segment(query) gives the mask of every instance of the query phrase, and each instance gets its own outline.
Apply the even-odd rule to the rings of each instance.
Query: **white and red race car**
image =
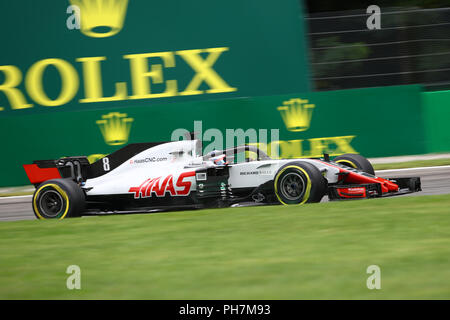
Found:
[[[367,159],[357,154],[348,154],[336,157],[332,162],[327,155],[320,159],[272,159],[263,152],[254,146],[246,145],[220,151],[213,151],[205,155],[201,155],[201,143],[198,139],[161,143],[146,143],[130,144],[91,164],[86,157],[67,157],[56,160],[39,160],[23,166],[30,181],[36,188],[32,202],[34,213],[38,219],[60,219],[91,214],[139,213],[173,209],[219,207],[251,203],[256,204],[276,204],[295,205],[320,201],[326,194],[331,200],[342,199],[355,199],[388,196],[421,191],[420,177],[383,179],[375,176],[373,168]]]

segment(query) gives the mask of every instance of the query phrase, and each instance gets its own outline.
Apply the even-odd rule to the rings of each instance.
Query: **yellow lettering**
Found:
[[[357,152],[350,144],[350,143],[353,139],[356,136],[342,136],[340,137],[336,137],[333,139],[336,144],[338,148],[337,147],[336,153],[342,154],[347,153],[357,153]]]
[[[302,157],[302,149],[303,151],[302,144],[303,140],[296,140],[282,141],[284,140],[277,141],[273,141],[269,144],[268,149],[268,155],[274,158],[297,158]]]
[[[0,91],[4,92],[10,104],[12,109],[20,109],[29,108],[33,106],[33,104],[28,104],[24,96],[20,90],[16,88],[22,80],[22,74],[20,70],[16,66],[10,65],[0,66],[0,70],[5,74],[5,81],[0,86]],[[0,106],[0,111],[4,110],[4,108]]]
[[[25,84],[29,95],[35,102],[43,106],[59,106],[67,103],[74,97],[77,92],[79,84],[78,74],[72,65],[65,60],[57,59],[45,59],[40,61],[39,61],[32,65],[26,75]],[[51,100],[46,94],[43,89],[43,83],[42,79],[44,70],[52,64],[58,71],[61,77],[62,83],[61,91],[59,95],[55,100]]]
[[[270,151],[269,153],[268,148],[269,146],[265,143],[261,142],[257,142],[253,143],[250,142],[246,145],[254,146],[258,148],[261,151],[265,153],[270,156]],[[246,159],[247,157],[247,151],[246,153]],[[253,154],[254,156],[254,153]]]
[[[325,153],[329,153],[332,157],[346,153],[358,153],[350,144],[351,140],[356,136],[339,136],[337,137],[313,138],[308,140],[310,149],[308,154],[303,154],[303,140],[272,141],[269,145],[259,144],[256,146],[267,148],[267,154],[273,158],[278,158],[280,157],[285,159],[292,158],[313,157],[321,157]]]
[[[327,150],[329,154],[328,146],[329,138],[314,138],[312,139],[308,139],[308,140],[310,144],[310,157],[318,157],[322,156]]]
[[[153,83],[158,84],[163,83],[162,64],[156,64],[151,66],[151,71],[148,71],[148,58],[157,57],[161,58],[165,68],[171,67],[175,67],[175,61],[173,52],[161,52],[157,53],[133,54],[123,56],[124,58],[130,60],[131,76],[132,79],[133,95],[129,98],[134,99],[143,99],[152,98],[169,97],[177,95],[177,80],[166,80],[166,90],[162,93],[151,93],[149,78],[151,79]]]
[[[324,153],[328,153],[331,155],[338,155],[346,153],[358,153],[351,147],[350,142],[355,136],[340,136],[338,137],[315,138],[307,140],[310,142],[310,157],[321,157]]]
[[[204,92],[198,89],[203,82],[207,83],[211,89],[205,91],[208,93],[215,93],[232,92],[237,90],[237,88],[232,88],[222,79],[212,67],[223,52],[229,50],[225,46],[220,48],[215,48],[177,51],[176,53],[182,57],[196,73],[184,91],[179,94],[182,95],[194,95],[201,94]],[[199,53],[208,52],[209,54],[206,59],[203,59]]]
[[[100,61],[106,60],[106,57],[87,57],[75,59],[77,60],[75,61],[82,62],[83,71],[84,83],[85,98],[80,100],[81,103],[98,102],[116,101],[123,100],[127,98],[127,88],[125,82],[120,82],[115,84],[116,93],[111,97],[103,97],[102,79],[101,74]]]

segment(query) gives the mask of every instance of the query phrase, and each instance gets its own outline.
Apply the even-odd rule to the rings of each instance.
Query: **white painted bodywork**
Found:
[[[146,180],[161,177],[159,184],[163,182],[166,177],[173,175],[173,186],[176,192],[182,191],[183,187],[176,185],[181,174],[196,171],[203,168],[218,166],[210,159],[205,161],[201,155],[196,153],[200,142],[196,140],[186,140],[167,143],[155,146],[144,151],[131,158],[116,168],[97,178],[88,179],[84,186],[87,195],[130,194],[130,188],[136,188],[143,184]],[[319,169],[330,183],[337,182],[339,168],[318,160],[310,159],[285,159],[281,160],[274,160],[252,161],[229,165],[229,187],[234,188],[245,188],[256,187],[268,181],[273,179],[279,168],[289,162],[298,161],[311,163]],[[190,182],[190,190],[186,195],[197,189],[195,175],[187,177],[183,178],[183,182]]]
[[[230,187],[234,188],[255,187],[260,185],[270,180],[273,180],[277,172],[283,165],[297,161],[310,163],[318,168],[324,175],[327,180],[331,183],[337,182],[337,173],[339,173],[339,169],[318,160],[310,159],[283,159],[281,160],[270,160],[246,162],[238,164],[232,165],[231,164],[229,181]]]

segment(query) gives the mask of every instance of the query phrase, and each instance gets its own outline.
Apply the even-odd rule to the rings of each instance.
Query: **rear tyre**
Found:
[[[275,176],[274,185],[275,194],[279,202],[283,204],[288,205],[308,203],[319,202],[325,194],[327,189],[327,182],[318,169],[312,164],[304,162],[292,162],[281,167]]]
[[[62,219],[72,217],[79,217],[84,212],[85,206],[85,195],[83,191],[75,182],[70,179],[56,179],[43,182],[38,186],[33,196],[33,211],[38,219]]]
[[[370,174],[375,175],[375,173],[372,164],[364,157],[358,154],[345,154],[335,158],[333,161],[340,164],[353,168],[357,169]]]

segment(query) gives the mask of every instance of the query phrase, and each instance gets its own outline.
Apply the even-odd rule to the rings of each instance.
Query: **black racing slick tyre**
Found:
[[[275,176],[274,183],[274,188],[275,194],[279,202],[285,205],[291,205],[309,203],[320,202],[322,198],[326,193],[327,189],[327,182],[319,170],[312,164],[305,162],[293,162],[285,165],[280,168]]]
[[[37,187],[32,199],[33,211],[38,219],[62,219],[72,217],[79,217],[84,212],[85,206],[85,195],[83,191],[75,182],[70,179],[53,179],[44,182]]]
[[[364,157],[358,154],[345,154],[335,158],[333,161],[340,164],[357,169],[370,174],[375,175],[374,169],[371,163]]]

